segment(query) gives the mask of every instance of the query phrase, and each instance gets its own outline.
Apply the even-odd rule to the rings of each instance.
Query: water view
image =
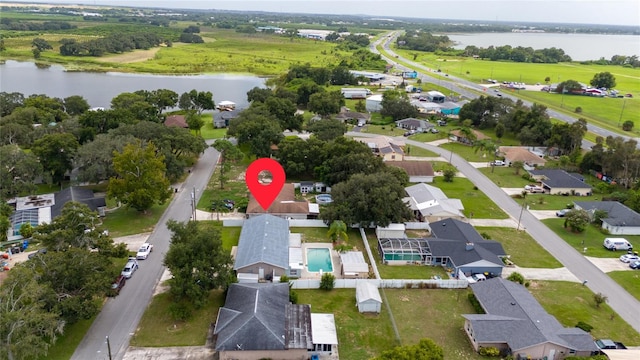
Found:
[[[180,94],[195,89],[199,91],[212,91],[215,103],[225,100],[235,102],[239,108],[248,106],[246,93],[254,87],[265,87],[265,79],[253,76],[247,76],[223,74],[188,76],[153,75],[121,73],[66,72],[62,66],[53,65],[46,68],[38,68],[34,63],[28,62],[7,61],[0,65],[0,91],[22,93],[26,96],[33,94],[44,94],[51,97],[64,98],[73,95],[82,95],[92,107],[110,107],[111,99],[121,93],[141,90],[170,89]]]
[[[614,55],[623,55],[627,56],[636,55],[640,56],[640,36],[628,35],[569,34],[547,33],[474,33],[472,34],[445,34],[457,44],[453,48],[463,49],[467,46],[472,45],[485,48],[491,46],[502,46],[506,45],[528,47],[535,49],[549,48],[554,47],[563,49],[574,61],[597,60],[603,57],[608,60]]]

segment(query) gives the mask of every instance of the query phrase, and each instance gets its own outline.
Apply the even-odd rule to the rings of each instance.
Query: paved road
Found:
[[[202,191],[206,186],[215,168],[219,154],[214,148],[208,148],[193,168],[190,175],[172,201],[148,239],[154,246],[154,251],[147,260],[140,261],[140,267],[126,284],[118,297],[108,299],[102,310],[73,354],[71,360],[96,360],[109,359],[106,337],[109,337],[112,359],[122,359],[140,320],[151,299],[153,291],[165,268],[163,264],[164,255],[169,248],[170,232],[166,227],[167,220],[172,219],[180,221],[186,221],[190,219],[192,212],[191,192],[196,188],[196,201],[200,198]]]
[[[588,281],[587,286],[595,293],[605,294],[608,298],[608,304],[640,334],[640,302],[631,295],[596,266],[557,235],[527,210],[522,213],[520,227],[525,229],[536,241],[559,261],[574,275],[579,279]],[[510,216],[517,221],[523,208],[500,188],[465,160],[456,154],[442,148],[412,140],[404,139],[405,143],[435,152],[446,158],[451,158],[453,165]],[[347,136],[378,136],[374,134],[348,132]]]
[[[488,96],[497,96],[496,93],[488,91],[484,93],[485,87],[461,78],[456,77],[447,73],[447,79],[442,79],[442,76],[434,76],[434,70],[400,56],[390,49],[389,44],[402,33],[399,31],[393,31],[390,36],[381,38],[370,45],[370,51],[381,55],[384,59],[393,64],[400,70],[412,71],[417,69],[422,71],[418,74],[423,83],[433,83],[458,93],[465,97],[472,99],[479,97],[477,92],[481,92]],[[633,139],[640,142],[639,138],[633,138],[626,136],[598,127],[594,125],[588,124],[587,127],[589,131],[597,135],[605,138],[608,136],[621,137],[626,140]],[[551,117],[570,123],[577,121],[577,118],[549,109],[546,110]],[[396,62],[393,58],[389,58],[380,53],[376,48],[381,42],[386,52],[404,63],[411,64],[412,68],[408,68]],[[588,140],[583,140],[582,147],[589,150],[594,144]],[[511,99],[515,101],[520,99],[505,92],[501,92],[502,96]],[[523,103],[529,107],[532,103],[523,99]],[[638,148],[640,148],[639,142]]]

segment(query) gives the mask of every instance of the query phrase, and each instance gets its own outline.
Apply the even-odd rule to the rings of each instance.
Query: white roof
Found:
[[[292,247],[300,247],[301,245],[301,235],[303,234],[297,233],[290,233],[289,236],[289,246]]]
[[[361,281],[357,283],[356,290],[356,298],[358,302],[361,302],[369,300],[373,300],[382,303],[382,300],[378,288],[369,282],[367,281]]]
[[[376,101],[381,102],[383,98],[382,94],[376,94],[371,96],[370,96],[366,98],[366,100],[371,101]]]
[[[386,227],[378,227],[378,230],[400,230],[404,231],[405,229],[405,224],[399,223],[394,223],[390,224]]]
[[[340,253],[340,258],[343,266],[343,270],[345,274],[360,273],[366,273],[369,271],[369,267],[364,258],[362,252],[358,251],[347,251],[349,252]]]
[[[289,268],[292,269],[304,269],[303,260],[302,248],[298,247],[290,247],[289,250]]]
[[[311,313],[312,341],[313,344],[327,344],[336,345],[338,344],[337,335],[334,316],[333,314],[329,314]]]
[[[311,203],[309,203],[309,213],[314,213],[319,214],[319,204]]]
[[[217,104],[220,106],[226,106],[237,105],[234,102],[230,101],[221,101]]]

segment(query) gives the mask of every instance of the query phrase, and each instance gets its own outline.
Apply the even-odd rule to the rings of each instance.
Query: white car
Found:
[[[153,245],[152,245],[148,243],[144,243],[139,249],[136,255],[136,259],[140,260],[144,260],[147,259],[148,255],[153,251]]]
[[[624,262],[622,263],[627,263],[634,262],[640,260],[640,256],[633,254],[626,254],[619,257],[620,261]]]
[[[136,259],[132,257],[130,257],[127,263],[123,269],[121,273],[121,275],[128,279],[129,279],[138,268],[138,263]]]
[[[501,160],[495,160],[491,162],[490,165],[495,166],[504,166],[505,164],[505,162]]]
[[[525,190],[530,192],[533,193],[544,193],[544,189],[543,188],[539,186],[534,184],[529,184],[531,185],[526,185],[524,188]]]

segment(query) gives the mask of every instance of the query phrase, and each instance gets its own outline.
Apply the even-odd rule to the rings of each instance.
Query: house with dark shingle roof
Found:
[[[430,129],[434,127],[434,125],[430,123],[426,120],[413,118],[404,118],[406,119],[399,120],[395,122],[397,127],[402,129],[409,130],[414,130],[418,132],[425,132]]]
[[[432,183],[434,176],[434,172],[432,164],[428,161],[411,161],[406,160],[402,161],[397,161],[387,162],[386,165],[402,168],[409,176],[409,183]]]
[[[590,334],[578,328],[565,328],[554,317],[547,313],[533,296],[522,285],[500,278],[494,278],[469,285],[486,314],[464,314],[465,322],[464,329],[476,352],[482,347],[497,347],[503,355],[510,355],[518,359],[559,359],[569,356],[589,356],[597,354],[599,350],[595,344]]]
[[[433,264],[438,264],[450,269],[456,274],[462,273],[466,276],[479,273],[495,276],[501,276],[504,265],[502,258],[507,255],[500,242],[484,239],[470,224],[454,219],[446,219],[429,224],[433,238],[427,238]]]
[[[475,138],[470,140],[461,130],[454,130],[450,132],[450,140],[458,142],[467,145],[472,145],[476,141],[483,140],[487,140],[491,138],[482,133],[476,130],[471,130],[471,131]]]
[[[589,202],[575,201],[575,209],[582,209],[588,211],[593,217],[595,210],[604,210],[608,215],[602,219],[602,228],[607,230],[609,234],[616,235],[640,235],[640,214],[621,203],[616,201],[593,201]]]
[[[288,221],[282,218],[267,214],[245,220],[243,224],[235,256],[235,260],[233,269],[239,274],[258,274],[258,279],[264,279],[268,274],[271,279],[277,276],[286,275],[289,265],[289,228]]]
[[[242,359],[255,360],[268,358],[290,360],[308,359],[311,355],[332,354],[337,342],[337,336],[333,314],[312,314],[309,304],[290,304],[289,299],[289,283],[265,283],[255,284],[235,283],[230,285],[224,307],[220,308],[214,329],[215,341],[215,349],[218,353],[220,360]]]
[[[581,175],[569,173],[564,170],[556,169],[544,169],[542,170],[530,170],[529,173],[532,177],[540,182],[544,190],[550,194],[562,195],[569,194],[567,195],[590,196],[592,193],[592,188],[589,184],[585,183]]]
[[[214,128],[225,128],[229,126],[230,121],[238,117],[241,111],[240,109],[233,109],[235,110],[219,111],[214,113],[212,117],[213,125]]]

